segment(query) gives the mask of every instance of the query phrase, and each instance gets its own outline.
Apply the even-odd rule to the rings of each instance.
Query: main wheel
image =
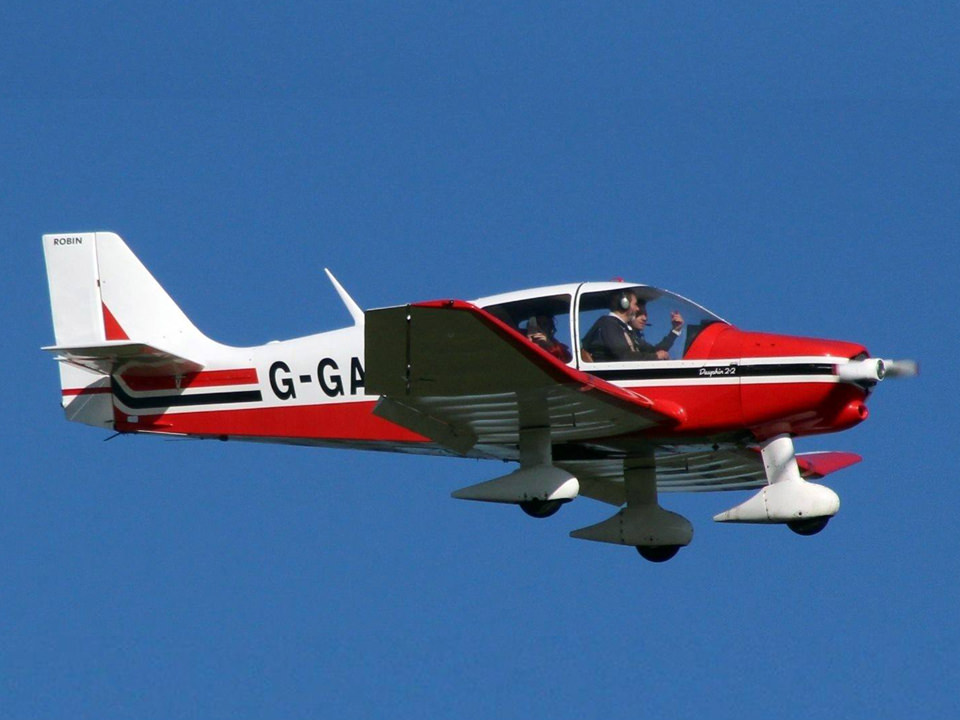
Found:
[[[798,534],[804,536],[811,536],[817,534],[825,528],[831,517],[817,517],[788,522],[787,525],[789,529]]]
[[[519,503],[520,508],[528,515],[535,518],[545,518],[553,515],[559,510],[563,503],[561,500],[530,500]]]
[[[680,545],[664,545],[660,546],[636,546],[638,553],[645,559],[651,562],[660,563],[669,560],[675,556],[681,547]]]

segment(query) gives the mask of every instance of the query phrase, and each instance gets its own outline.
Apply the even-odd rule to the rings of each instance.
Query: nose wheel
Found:
[[[820,532],[825,528],[831,517],[816,517],[788,522],[787,525],[790,530],[799,535],[806,536],[811,536]]]

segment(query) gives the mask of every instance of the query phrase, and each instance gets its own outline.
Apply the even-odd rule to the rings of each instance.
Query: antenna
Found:
[[[354,321],[354,325],[361,325],[364,321],[364,315],[363,311],[360,307],[338,281],[329,269],[324,268],[324,270]]]

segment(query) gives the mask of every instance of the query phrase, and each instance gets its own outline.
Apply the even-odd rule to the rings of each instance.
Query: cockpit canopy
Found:
[[[646,342],[656,346],[672,330],[671,312],[679,312],[684,322],[679,337],[673,337],[668,351],[670,359],[679,360],[687,355],[700,332],[709,325],[726,321],[699,305],[679,295],[651,286],[622,283],[585,283],[580,285],[560,286],[477,299],[476,304],[564,361],[577,366],[609,362],[604,358],[593,358],[582,346],[583,341],[598,319],[609,314],[624,293],[634,293],[648,315],[643,333]]]

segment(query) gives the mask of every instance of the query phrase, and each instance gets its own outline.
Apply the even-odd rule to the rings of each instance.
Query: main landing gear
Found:
[[[650,562],[661,563],[673,558],[681,548],[689,544],[693,535],[693,528],[689,521],[681,515],[666,510],[659,506],[657,496],[656,475],[654,458],[652,454],[629,458],[624,461],[624,482],[626,505],[610,518],[600,523],[572,532],[571,537],[609,543],[634,546],[642,557]]]
[[[571,532],[573,538],[631,546],[647,561],[661,563],[671,559],[693,539],[693,527],[687,519],[660,506],[657,492],[655,458],[652,452],[627,458],[623,463],[623,484],[625,505],[606,521]],[[787,434],[765,441],[760,451],[768,483],[746,501],[714,517],[719,522],[782,524],[798,535],[809,536],[821,532],[839,508],[839,498],[830,488],[802,479],[796,459],[792,439]],[[572,474],[553,465],[549,431],[545,426],[521,430],[520,468],[502,477],[455,491],[453,497],[518,505],[527,515],[536,518],[548,518],[579,494],[579,481]]]
[[[580,484],[575,476],[553,465],[549,426],[520,429],[520,468],[499,478],[460,489],[452,494],[454,498],[480,501],[517,504],[527,515],[537,518],[545,518],[553,515],[567,502],[577,497]]]

